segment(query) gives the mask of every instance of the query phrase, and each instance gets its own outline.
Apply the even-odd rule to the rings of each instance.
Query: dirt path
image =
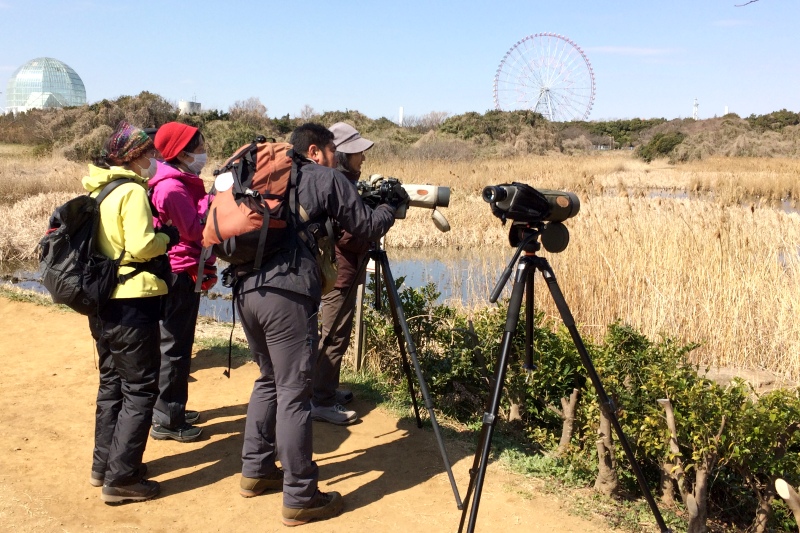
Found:
[[[281,495],[273,493],[250,499],[238,496],[241,442],[247,402],[257,368],[249,362],[234,369],[230,380],[222,376],[223,358],[202,350],[194,355],[189,407],[200,410],[204,435],[199,442],[185,444],[149,440],[145,456],[151,477],[162,484],[161,496],[149,502],[116,506],[102,504],[98,489],[89,485],[97,375],[92,342],[84,316],[0,298],[0,355],[3,363],[0,375],[0,531],[44,531],[251,532],[286,531],[279,521]],[[314,452],[321,471],[321,489],[341,491],[345,498],[345,510],[339,518],[304,526],[301,531],[456,532],[460,517],[432,430],[420,430],[358,399],[353,405],[364,421],[348,428],[314,423]],[[481,500],[477,531],[530,532],[608,532],[604,525],[567,514],[557,496],[542,493],[535,483],[490,465]],[[463,498],[474,451],[448,444],[454,474]]]

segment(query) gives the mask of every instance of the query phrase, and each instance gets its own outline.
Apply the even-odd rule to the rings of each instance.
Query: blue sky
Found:
[[[517,41],[535,33],[549,32],[567,36],[585,51],[596,77],[596,97],[589,120],[691,116],[695,97],[699,103],[699,119],[723,114],[726,108],[743,116],[782,109],[799,111],[800,71],[798,67],[800,4],[797,0],[762,0],[744,7],[734,7],[746,0],[693,0],[579,1],[567,0],[359,1],[295,2],[251,1],[155,1],[121,2],[114,0],[0,0],[0,106],[5,106],[6,85],[14,70],[29,60],[41,56],[55,57],[72,67],[83,78],[89,102],[149,90],[172,101],[197,99],[206,108],[226,109],[236,101],[258,96],[271,116],[298,115],[305,104],[317,111],[355,109],[371,117],[397,119],[401,105],[406,115],[420,116],[435,111],[452,115],[472,111],[482,113],[493,108],[492,83],[501,59]]]

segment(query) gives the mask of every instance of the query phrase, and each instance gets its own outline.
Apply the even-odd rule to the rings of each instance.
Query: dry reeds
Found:
[[[665,335],[703,344],[693,355],[699,363],[769,370],[796,380],[800,377],[800,327],[795,320],[800,308],[800,215],[771,207],[772,201],[797,197],[794,181],[800,171],[798,160],[715,158],[674,166],[662,161],[647,165],[625,151],[580,157],[534,156],[454,162],[383,159],[368,160],[363,173],[378,172],[400,178],[405,183],[432,184],[451,187],[450,207],[441,209],[452,225],[450,233],[441,233],[431,224],[429,211],[411,208],[406,220],[398,220],[386,239],[387,249],[422,249],[453,265],[453,292],[472,296],[468,305],[486,305],[488,292],[513,251],[507,244],[507,231],[479,195],[484,186],[520,181],[535,187],[577,191],[582,201],[580,214],[566,222],[572,242],[562,254],[546,254],[582,332],[592,337],[604,334],[607,324],[619,318],[649,336]],[[22,195],[26,199],[0,206],[0,215],[4,220],[0,234],[0,260],[31,258],[53,208],[80,190],[79,181],[85,168],[60,159],[12,158],[0,149],[0,187],[6,199]],[[536,305],[561,322],[544,283],[537,275]],[[18,178],[23,173],[38,185],[19,190]]]
[[[81,181],[82,176],[86,174],[87,164],[76,163],[59,156],[35,157],[28,148],[0,144],[0,205],[8,205],[41,193],[64,192],[82,192]]]
[[[603,333],[607,324],[619,318],[651,337],[662,335],[703,344],[694,355],[698,362],[714,365],[766,369],[794,379],[800,378],[800,361],[794,356],[800,349],[800,325],[794,320],[800,303],[800,215],[766,208],[726,206],[703,200],[599,197],[586,202],[584,212],[569,223],[572,240],[566,252],[552,257],[551,262],[577,321],[598,335]],[[541,303],[554,315],[556,310],[546,297]]]

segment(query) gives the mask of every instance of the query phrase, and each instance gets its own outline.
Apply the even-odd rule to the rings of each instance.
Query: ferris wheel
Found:
[[[578,45],[565,36],[549,33],[538,33],[526,37],[519,41],[505,54],[496,72],[493,89],[495,109],[502,110],[528,109],[539,113],[551,121],[586,120],[591,111],[595,95],[595,80],[592,67],[587,57]]]

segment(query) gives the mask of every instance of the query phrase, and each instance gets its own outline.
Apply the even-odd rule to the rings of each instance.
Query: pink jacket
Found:
[[[165,225],[169,220],[180,232],[180,241],[168,251],[173,272],[178,273],[193,270],[197,267],[202,247],[203,218],[207,210],[212,197],[206,193],[204,183],[198,176],[183,172],[165,163],[159,162],[156,175],[147,182],[151,192],[151,200],[158,212],[158,217],[154,218],[154,226]],[[213,255],[206,261],[206,265],[213,265],[216,259]]]

